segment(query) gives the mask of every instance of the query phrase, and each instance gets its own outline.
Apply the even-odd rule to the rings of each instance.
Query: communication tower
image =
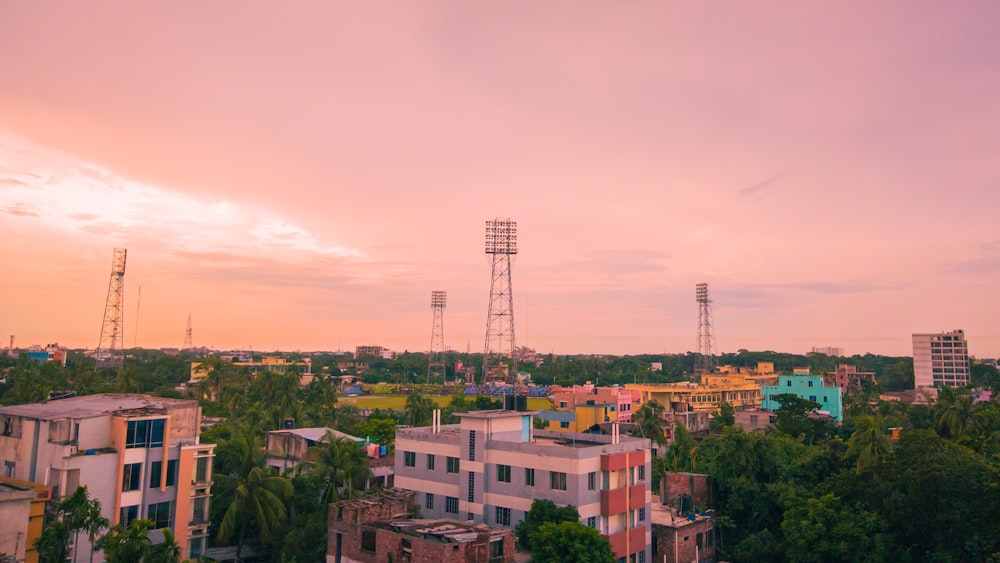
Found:
[[[193,348],[192,317],[190,313],[187,318],[185,336],[183,349],[187,350]]]
[[[126,248],[114,248],[112,266],[99,344],[95,353],[98,368],[116,367],[123,370],[124,356],[124,326],[123,321],[124,291],[124,279],[126,263]]]
[[[712,323],[712,314],[710,292],[710,287],[708,283],[697,283],[696,288],[696,298],[699,308],[699,325],[695,373],[713,372],[715,368],[715,338]]]
[[[483,362],[484,384],[512,382],[517,373],[515,350],[515,330],[511,278],[511,257],[517,254],[517,245],[516,222],[504,217],[486,221],[485,240],[485,251],[491,258],[491,284]]]
[[[444,310],[446,306],[446,291],[431,291],[431,306],[433,314],[433,318],[431,342],[429,354],[429,362],[427,376],[427,382],[430,383],[430,379],[432,375],[439,376],[444,380],[445,376],[444,351],[444,335],[443,320]]]

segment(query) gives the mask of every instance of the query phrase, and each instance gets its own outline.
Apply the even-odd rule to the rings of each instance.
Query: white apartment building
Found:
[[[401,429],[396,433],[395,486],[417,492],[422,518],[451,518],[504,527],[513,527],[524,518],[534,499],[548,499],[561,506],[571,504],[577,507],[582,523],[596,529],[610,540],[615,556],[631,563],[650,563],[651,529],[650,511],[651,455],[649,440],[617,435],[597,435],[539,430],[533,429],[532,412],[489,410],[455,414],[461,418],[460,424]]]
[[[90,496],[101,502],[103,515],[114,524],[125,525],[138,517],[153,520],[156,530],[169,527],[181,549],[181,557],[196,559],[203,554],[208,533],[210,493],[214,444],[200,444],[200,407],[196,401],[162,398],[131,394],[98,394],[33,404],[0,407],[0,471],[4,475],[51,486],[54,501],[70,494],[80,485],[87,486]],[[73,559],[87,562],[93,550],[85,534],[81,536]],[[150,533],[154,542],[163,537],[161,531]],[[103,552],[94,552],[94,561],[103,561]]]
[[[946,386],[951,387],[960,387],[970,384],[970,368],[967,343],[963,330],[954,330],[949,332],[912,334],[913,345],[914,379],[916,389]]]

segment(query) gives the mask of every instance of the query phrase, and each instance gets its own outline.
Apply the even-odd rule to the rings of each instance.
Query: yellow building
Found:
[[[597,424],[608,422],[616,422],[618,418],[618,405],[613,403],[592,405],[581,404],[575,405],[572,411],[541,411],[535,416],[547,422],[543,429],[568,432],[585,432]]]
[[[626,384],[626,388],[639,393],[639,403],[643,404],[651,400],[657,401],[669,411],[678,412],[714,410],[719,402],[727,402],[737,410],[760,407],[761,401],[760,384],[751,376],[712,373],[701,375],[701,383],[688,382],[653,384]]]
[[[45,485],[8,477],[0,476],[0,514],[4,514],[0,521],[0,551],[15,555],[17,561],[28,563],[38,563],[39,555],[34,546],[35,541],[40,537],[43,527],[46,504],[50,499],[51,488]],[[14,507],[5,507],[4,491],[16,493],[26,506],[27,510],[23,507],[15,512]],[[13,543],[13,549],[10,549],[8,543]]]

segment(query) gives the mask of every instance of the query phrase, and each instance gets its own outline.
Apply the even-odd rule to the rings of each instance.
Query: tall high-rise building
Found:
[[[936,386],[961,387],[970,383],[970,368],[967,343],[963,330],[954,330],[949,332],[912,334],[914,367],[914,382],[917,389]]]

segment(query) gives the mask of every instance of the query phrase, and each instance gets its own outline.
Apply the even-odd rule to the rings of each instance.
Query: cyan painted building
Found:
[[[789,376],[783,375],[778,377],[778,381],[776,385],[761,386],[762,404],[761,409],[775,411],[781,407],[775,397],[782,394],[793,394],[801,398],[821,403],[820,412],[829,415],[838,422],[842,421],[843,412],[842,391],[838,386],[825,386],[823,376],[797,375]]]

